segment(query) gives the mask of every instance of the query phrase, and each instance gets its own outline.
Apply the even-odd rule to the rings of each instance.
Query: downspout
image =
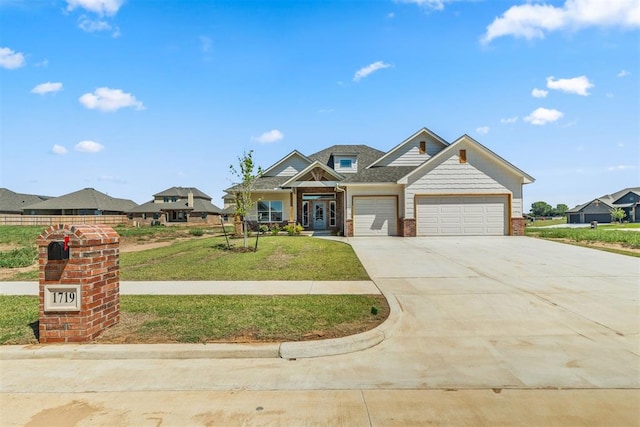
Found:
[[[345,236],[346,212],[347,212],[346,199],[346,193],[345,195],[346,190],[342,188],[340,188],[339,183],[336,183],[335,190],[336,192],[340,192],[343,193],[343,214],[342,231],[342,235]]]

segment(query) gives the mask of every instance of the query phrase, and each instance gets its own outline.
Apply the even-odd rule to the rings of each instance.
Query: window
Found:
[[[340,168],[343,169],[348,169],[352,168],[352,159],[340,159],[339,164]]]
[[[283,205],[282,201],[265,201],[263,200],[258,202],[257,208],[258,212],[258,222],[282,222],[283,214]]]
[[[163,198],[163,202],[169,202],[169,197],[165,196]]]
[[[425,154],[426,152],[426,141],[420,141],[419,146],[419,153],[421,154]]]
[[[308,227],[309,223],[309,202],[307,201],[303,201],[302,204],[302,226],[304,227]]]
[[[466,151],[465,149],[461,149],[460,151],[459,149],[459,159],[460,163],[465,163],[467,162],[467,158]]]
[[[336,202],[334,201],[330,201],[329,204],[329,212],[330,210],[329,219],[329,225],[333,227],[336,226]]]

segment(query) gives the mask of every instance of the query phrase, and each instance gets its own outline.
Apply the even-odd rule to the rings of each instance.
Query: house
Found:
[[[387,152],[364,145],[336,145],[307,156],[296,149],[266,169],[256,181],[253,194],[257,202],[248,219],[263,224],[299,223],[307,230],[324,231],[351,236],[374,236],[501,235],[524,234],[523,203],[523,185],[534,182],[533,178],[467,135],[450,143],[424,127]],[[226,189],[225,208],[231,204],[240,185]]]
[[[0,188],[0,214],[22,215],[24,209],[29,206],[49,199],[51,197],[18,193],[17,193],[5,188]]]
[[[130,219],[140,223],[157,223],[161,224],[176,223],[212,223],[219,224],[221,209],[211,203],[212,198],[195,187],[172,187],[163,191],[153,195],[153,200],[133,208],[128,211]]]
[[[599,197],[591,201],[577,206],[566,211],[567,219],[567,223],[573,224],[588,223],[595,221],[602,223],[608,223],[612,222],[610,211],[615,208],[622,208],[625,212],[624,220],[630,222],[636,222],[640,221],[640,187],[631,187],[616,192],[612,194]]]
[[[23,215],[78,215],[82,216],[95,215],[124,215],[137,204],[129,199],[116,198],[100,192],[92,188],[86,188],[81,190],[61,196],[48,199],[28,206],[23,209]]]

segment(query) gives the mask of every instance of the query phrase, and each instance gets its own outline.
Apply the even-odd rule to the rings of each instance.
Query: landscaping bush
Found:
[[[190,234],[193,236],[198,236],[196,237],[202,236],[204,235],[204,231],[202,229],[198,228],[194,228],[189,230],[189,234]]]

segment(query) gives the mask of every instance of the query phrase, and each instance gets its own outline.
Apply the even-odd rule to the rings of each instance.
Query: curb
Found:
[[[64,344],[0,346],[0,360],[43,359],[91,360],[159,359],[213,359],[242,358],[274,358],[293,359],[319,357],[351,353],[364,350],[377,345],[390,336],[396,328],[401,317],[401,308],[396,298],[385,295],[389,305],[390,311],[388,318],[380,325],[373,329],[360,334],[339,338],[313,341],[297,342],[246,344],[225,343],[215,344]]]

